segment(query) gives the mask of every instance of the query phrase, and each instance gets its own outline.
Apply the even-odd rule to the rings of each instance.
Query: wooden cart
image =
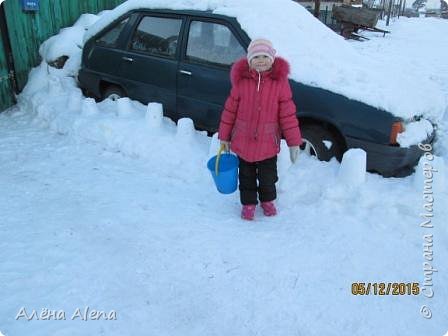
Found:
[[[383,37],[387,33],[391,32],[384,30],[375,27],[378,21],[380,10],[359,7],[355,7],[347,5],[343,5],[341,6],[333,6],[333,17],[341,26],[341,35],[348,39],[351,38],[359,40],[367,38],[357,34],[359,30],[365,30],[383,33]]]

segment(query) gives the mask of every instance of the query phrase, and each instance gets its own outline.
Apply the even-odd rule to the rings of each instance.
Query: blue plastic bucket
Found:
[[[219,154],[213,157],[208,161],[207,166],[212,176],[218,191],[223,194],[230,194],[236,191],[238,182],[238,169],[239,161],[236,155],[228,153],[223,154]],[[218,165],[218,174],[216,174],[216,161],[219,156]]]

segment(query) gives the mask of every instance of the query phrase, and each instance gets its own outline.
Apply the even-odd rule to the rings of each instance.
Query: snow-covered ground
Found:
[[[448,332],[448,264],[448,235],[445,223],[448,213],[446,116],[441,125],[440,137],[434,148],[435,157],[424,157],[415,174],[406,178],[385,178],[360,171],[362,152],[350,152],[342,166],[335,161],[324,163],[302,155],[295,166],[290,165],[287,151],[284,147],[279,157],[278,216],[266,219],[258,208],[255,222],[240,221],[238,193],[225,196],[217,193],[205,165],[217,142],[192,129],[186,120],[180,127],[166,119],[157,119],[158,106],[147,106],[128,100],[96,102],[84,98],[67,72],[42,65],[34,70],[17,106],[0,114],[0,212],[2,216],[0,223],[0,332],[7,336],[30,335],[358,335],[441,336]],[[436,56],[448,50],[439,33],[426,34],[438,22],[433,19],[399,19],[390,28],[393,33],[385,38],[373,33],[369,42],[353,44],[354,48],[384,64],[382,76],[387,77],[391,66],[401,70],[413,65],[409,72],[417,83],[423,75],[434,86],[448,94],[448,68]],[[351,285],[355,282],[419,282],[421,295],[351,295]],[[65,320],[31,320],[19,315],[24,307],[30,318],[33,310],[45,316],[44,309],[65,313]],[[79,316],[87,307],[104,312],[117,319],[83,321]],[[424,184],[429,165],[437,168],[424,194]],[[433,260],[424,259],[424,244],[433,254]],[[426,272],[426,287],[424,266],[439,269],[432,274]],[[431,319],[424,318],[425,306],[432,311]],[[420,224],[430,221],[433,227],[423,228]],[[426,298],[431,288],[434,294],[433,298]]]

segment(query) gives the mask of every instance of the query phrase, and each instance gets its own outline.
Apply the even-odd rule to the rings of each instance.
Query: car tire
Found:
[[[108,99],[108,98],[114,101],[126,96],[124,92],[120,87],[116,86],[109,86],[103,91],[102,96],[102,100]]]
[[[342,158],[342,153],[343,155],[342,147],[333,133],[326,129],[320,126],[316,125],[305,125],[301,127],[301,131],[303,143],[300,147],[302,151],[305,151],[305,153],[312,156],[316,156],[319,160],[324,161],[328,161],[335,157],[339,162]]]

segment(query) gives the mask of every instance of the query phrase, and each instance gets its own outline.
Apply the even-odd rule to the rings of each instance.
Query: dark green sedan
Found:
[[[186,117],[191,118],[197,128],[213,132],[217,130],[224,102],[230,91],[229,73],[232,64],[245,54],[251,39],[234,17],[215,14],[209,11],[185,10],[135,9],[124,14],[87,40],[84,45],[81,68],[78,77],[79,83],[84,92],[99,99],[116,99],[126,96],[144,103],[158,102],[163,104],[165,115],[175,120]],[[339,160],[348,148],[363,148],[367,153],[367,169],[385,176],[405,176],[412,172],[423,152],[415,145],[404,149],[397,144],[397,135],[403,130],[403,120],[385,111],[321,88],[309,86],[290,80],[304,141],[303,149],[322,160],[329,160],[334,157]],[[432,134],[425,142],[432,143]]]

